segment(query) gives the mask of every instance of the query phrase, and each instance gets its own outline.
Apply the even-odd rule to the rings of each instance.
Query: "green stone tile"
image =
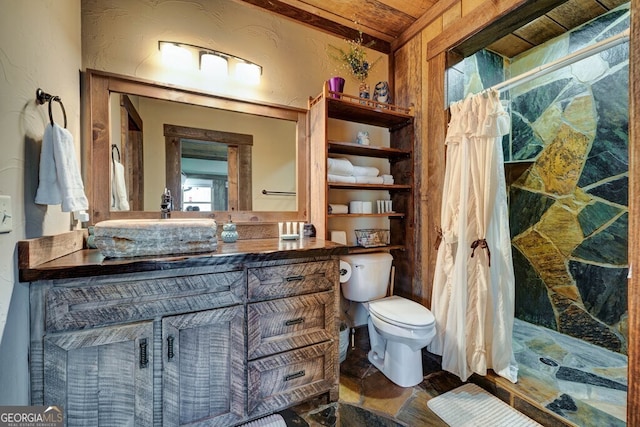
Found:
[[[620,207],[598,201],[595,202],[584,207],[578,215],[578,220],[582,229],[584,236],[589,236],[622,211]]]

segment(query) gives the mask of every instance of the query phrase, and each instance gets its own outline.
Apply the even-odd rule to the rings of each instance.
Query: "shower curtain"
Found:
[[[431,352],[442,356],[442,368],[457,375],[465,382],[472,373],[486,375],[487,368],[515,383],[518,369],[512,350],[512,333],[514,318],[514,281],[501,136],[510,131],[510,121],[500,102],[498,91],[490,90],[467,98],[451,106],[451,117],[446,139],[446,165],[441,214],[441,240],[438,250],[434,279],[431,310],[435,316],[437,334],[428,348]]]

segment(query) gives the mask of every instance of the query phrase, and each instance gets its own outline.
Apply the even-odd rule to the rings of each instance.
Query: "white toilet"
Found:
[[[421,349],[428,345],[435,335],[435,318],[427,308],[413,301],[397,296],[386,297],[388,288],[393,257],[387,253],[368,253],[342,256],[341,260],[348,264],[348,268],[341,270],[341,287],[344,298],[352,303],[348,313],[352,320],[354,326],[368,325],[371,349],[368,355],[370,362],[392,381],[402,387],[409,387],[420,383],[423,379]]]

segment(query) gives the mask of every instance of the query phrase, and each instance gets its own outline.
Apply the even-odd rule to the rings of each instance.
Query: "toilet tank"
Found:
[[[393,257],[388,253],[368,253],[364,254],[345,255],[339,258],[351,266],[351,276],[347,281],[341,284],[342,291],[344,296],[347,300],[359,302],[364,302],[385,297],[387,292]]]

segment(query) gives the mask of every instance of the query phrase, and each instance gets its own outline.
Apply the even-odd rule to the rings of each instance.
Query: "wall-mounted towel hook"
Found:
[[[66,112],[63,104],[59,96],[53,96],[45,92],[39,87],[36,92],[36,99],[39,104],[42,105],[46,102],[49,102],[48,108],[49,116],[51,124],[54,125],[54,122],[52,110],[52,101],[58,102],[62,110],[64,119],[64,128],[68,127],[67,126],[67,121]]]

